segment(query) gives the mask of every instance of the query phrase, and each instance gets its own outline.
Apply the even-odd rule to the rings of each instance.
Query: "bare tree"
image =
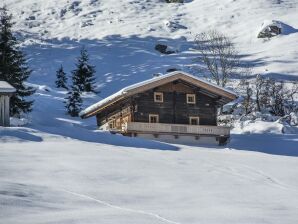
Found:
[[[294,112],[298,112],[298,106],[296,101],[295,103],[295,96],[298,95],[298,83],[296,80],[292,85],[292,87],[286,91],[286,95],[289,102],[288,103],[288,109],[289,113]]]
[[[277,81],[273,79],[269,79],[268,81],[269,85],[268,91],[270,99],[269,104],[270,105],[268,105],[272,113],[277,116],[284,116],[285,114],[285,105],[287,96],[286,95],[286,91],[283,82],[277,82]]]
[[[263,94],[266,92],[266,81],[259,73],[256,77],[255,84],[255,91],[256,107],[257,111],[261,112],[261,110],[263,107],[263,101],[269,101],[265,99],[266,97],[267,96]]]
[[[208,73],[209,73],[211,78],[216,84],[220,86],[225,87],[227,83],[233,74],[235,74],[238,68],[239,64],[239,59],[237,51],[236,51],[232,42],[228,37],[221,33],[215,30],[210,31],[201,33],[197,35],[195,39],[196,49],[200,54],[200,57],[195,60],[202,62],[206,65]]]
[[[242,103],[245,112],[245,116],[246,115],[252,112],[254,107],[253,96],[253,89],[250,83],[250,80],[248,80],[247,76],[241,80],[239,84],[241,89],[243,90],[244,96],[243,94],[244,99]]]

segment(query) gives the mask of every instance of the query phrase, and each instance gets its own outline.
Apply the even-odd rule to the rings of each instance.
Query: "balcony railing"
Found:
[[[125,123],[122,128],[122,132],[127,133],[139,132],[148,133],[157,133],[155,134],[163,133],[184,134],[202,135],[221,136],[229,136],[230,134],[230,128],[226,127],[218,126],[193,125],[176,124],[154,123],[128,122],[130,123]]]

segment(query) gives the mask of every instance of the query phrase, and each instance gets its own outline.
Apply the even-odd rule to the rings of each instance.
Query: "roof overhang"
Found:
[[[218,97],[218,104],[223,105],[232,101],[236,99],[237,95],[232,91],[221,87],[189,74],[184,72],[178,71],[173,72],[141,82],[127,87],[112,95],[87,108],[80,113],[80,118],[87,118],[93,116],[102,111],[108,107],[120,101],[128,98],[138,93],[147,91],[148,90],[153,89],[157,87],[177,80],[182,80],[196,86],[213,94]]]
[[[5,81],[0,81],[0,95],[13,95],[16,91],[16,89],[7,82]]]

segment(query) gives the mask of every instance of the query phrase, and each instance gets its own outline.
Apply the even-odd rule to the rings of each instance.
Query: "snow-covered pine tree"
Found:
[[[19,116],[23,113],[29,113],[32,109],[33,101],[25,100],[25,98],[31,95],[36,91],[31,87],[25,86],[24,83],[30,77],[31,71],[28,66],[26,60],[25,56],[22,52],[19,47],[19,42],[13,34],[12,29],[13,24],[11,20],[12,20],[12,15],[9,15],[6,8],[0,8],[0,79],[9,82],[12,86],[16,88],[16,94],[11,97],[10,104],[10,114],[13,116]]]
[[[67,79],[66,72],[65,74],[62,64],[59,69],[56,72],[56,79],[55,83],[57,88],[63,88],[67,90],[68,90],[67,83]]]
[[[82,103],[82,99],[80,93],[80,89],[79,91],[78,87],[73,85],[68,93],[68,95],[66,98],[65,106],[67,110],[67,113],[73,117],[79,116],[78,115],[81,109]]]
[[[76,69],[72,71],[73,86],[77,86],[80,91],[91,92],[95,92],[95,86],[94,88],[95,80],[94,74],[95,72],[95,66],[90,65],[89,62],[89,58],[87,50],[83,47],[80,53],[80,58],[79,56],[78,61],[76,64]]]

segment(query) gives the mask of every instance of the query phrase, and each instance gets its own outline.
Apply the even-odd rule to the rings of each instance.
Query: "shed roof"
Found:
[[[237,98],[236,93],[226,88],[224,88],[192,75],[185,72],[180,71],[176,71],[170,73],[149,79],[126,87],[121,90],[98,102],[90,106],[84,110],[80,112],[79,117],[85,118],[93,116],[104,109],[110,105],[119,101],[127,98],[138,93],[143,92],[168,83],[180,79],[207,90],[219,96],[223,96],[224,100],[223,102],[227,103],[232,101]]]
[[[3,93],[12,93],[16,92],[16,89],[7,82],[5,81],[0,81],[0,94]]]

